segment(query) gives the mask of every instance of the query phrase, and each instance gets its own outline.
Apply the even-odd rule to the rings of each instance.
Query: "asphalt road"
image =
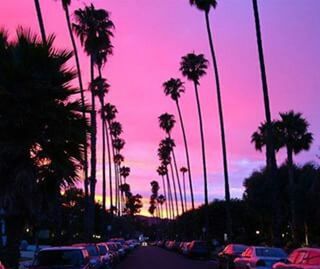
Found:
[[[213,263],[209,261],[197,260],[192,260],[184,257],[176,253],[173,253],[163,249],[156,247],[138,247],[140,248],[134,251],[123,261],[115,269],[216,269]]]

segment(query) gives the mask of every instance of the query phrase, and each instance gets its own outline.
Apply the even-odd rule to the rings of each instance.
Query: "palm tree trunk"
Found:
[[[105,123],[105,119],[103,115],[102,118],[102,167],[102,199],[103,209],[105,212],[106,208],[106,139],[104,129]],[[104,105],[104,101],[102,97],[101,99],[101,109],[103,110]]]
[[[169,215],[168,214],[168,206],[167,201],[168,199],[166,187],[165,183],[164,176],[160,176],[162,177],[162,182],[164,193],[165,198],[166,198],[165,204],[166,214],[167,219]]]
[[[219,117],[221,136],[222,151],[223,159],[224,174],[226,209],[226,218],[227,228],[228,240],[231,240],[232,236],[232,220],[230,210],[230,195],[229,178],[228,169],[227,154],[225,134],[224,121],[222,102],[221,92],[220,87],[220,81],[219,77],[218,66],[216,57],[213,42],[213,38],[210,26],[209,12],[205,12],[206,23],[209,41],[211,54],[212,56],[213,66],[216,84],[217,98]]]
[[[169,176],[167,172],[166,176],[168,189],[168,192],[169,204],[169,208],[170,218],[173,219],[174,217],[174,206],[171,187]]]
[[[262,41],[260,23],[259,13],[257,0],[252,0],[253,4],[254,16],[255,22],[257,43],[259,56],[259,60],[261,75],[263,94],[264,98],[265,114],[267,125],[266,152],[267,172],[268,170],[267,176],[271,186],[274,186],[273,192],[273,197],[271,197],[273,204],[272,206],[274,215],[273,218],[273,224],[274,244],[279,246],[281,239],[281,215],[279,203],[279,194],[276,187],[277,177],[277,168],[275,150],[274,145],[274,141],[272,133],[272,125],[270,105],[266,73],[264,58]]]
[[[181,128],[182,130],[184,143],[185,147],[185,151],[187,163],[188,171],[189,182],[191,201],[193,211],[195,209],[194,202],[194,197],[192,179],[191,169],[190,160],[188,146],[187,140],[186,133],[183,120],[181,111],[180,107],[179,102],[180,101],[176,100],[176,103],[180,121]],[[187,204],[185,200],[185,207],[187,207]]]
[[[184,195],[185,207],[186,212],[187,210],[187,202],[186,189],[186,185],[185,172],[182,173],[183,179],[183,187]]]
[[[170,166],[172,181],[173,185],[174,195],[176,207],[176,216],[179,216],[179,209],[178,202],[177,193],[175,179],[174,175],[174,171],[173,167],[172,162],[170,162]]]
[[[194,81],[195,92],[196,96],[197,105],[199,121],[200,131],[201,142],[202,154],[203,167],[204,185],[205,205],[205,226],[206,232],[208,232],[209,224],[209,213],[208,208],[209,204],[208,197],[208,185],[207,174],[206,161],[205,146],[204,135],[202,117],[200,101],[198,91],[198,86],[196,81]]]
[[[76,63],[77,73],[80,91],[81,101],[82,106],[83,110],[82,112],[82,116],[86,124],[85,103],[84,91],[83,87],[82,76],[81,72],[80,63],[78,52],[74,36],[72,30],[69,11],[68,6],[65,7],[63,6],[64,9],[69,33],[72,44]],[[88,188],[88,157],[87,140],[85,140],[84,149],[84,177],[85,175],[84,185],[85,197],[88,197],[89,193]],[[86,130],[85,133],[86,135]]]
[[[172,154],[174,166],[177,182],[180,196],[180,200],[181,204],[182,213],[184,213],[184,203],[182,191],[180,180],[179,173],[176,160],[175,156],[174,149],[172,149]]]
[[[38,19],[41,35],[42,41],[44,45],[47,45],[47,42],[45,30],[43,19],[40,5],[39,0],[34,0],[35,5]]]
[[[108,126],[108,124],[105,120],[104,130],[106,138],[108,154],[108,161],[109,179],[109,189],[110,195],[110,210],[112,216],[113,214],[113,193],[112,176],[111,159],[110,139],[109,137]]]
[[[291,222],[292,239],[294,243],[298,243],[296,242],[298,238],[296,235],[297,230],[296,223],[295,201],[295,185],[294,180],[293,161],[293,152],[291,148],[287,146],[288,170],[289,182],[290,202]]]

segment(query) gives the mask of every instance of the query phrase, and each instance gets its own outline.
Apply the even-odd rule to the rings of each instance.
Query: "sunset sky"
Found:
[[[126,159],[125,164],[131,168],[130,183],[134,193],[139,193],[149,200],[151,180],[160,180],[156,172],[158,164],[157,149],[159,141],[164,137],[164,132],[158,128],[158,116],[165,112],[172,113],[177,116],[175,104],[163,94],[162,83],[172,77],[181,77],[179,70],[179,63],[182,56],[189,52],[204,53],[210,61],[204,14],[189,6],[188,0],[104,0],[80,1],[74,0],[70,10],[74,10],[92,2],[98,8],[104,8],[109,11],[116,27],[114,34],[114,55],[110,57],[103,73],[111,85],[111,90],[106,100],[116,105],[119,111],[118,119],[123,125],[126,145],[123,153]],[[320,89],[320,0],[259,0],[260,15],[271,103],[272,115],[277,119],[278,113],[293,109],[302,113],[310,123],[310,129],[314,134],[314,144],[309,152],[299,154],[295,159],[300,163],[317,160],[316,155],[320,153],[320,119],[319,115]],[[228,156],[232,197],[241,197],[243,192],[243,179],[264,164],[264,154],[256,152],[250,141],[250,137],[264,117],[264,110],[252,6],[252,0],[221,0],[216,10],[211,13],[211,21],[219,67],[225,119]],[[223,187],[222,158],[214,80],[211,65],[207,75],[201,80],[200,94],[203,110],[209,180],[209,200],[224,197]],[[181,99],[182,110],[185,118],[187,135],[190,146],[196,200],[199,205],[203,200],[202,164],[197,111],[193,87],[190,82],[186,82],[186,92]],[[29,27],[35,32],[40,33],[33,0],[12,0],[0,2],[0,27],[8,28],[12,37],[17,26]],[[59,48],[71,48],[70,41],[60,1],[48,0],[40,0],[47,33],[54,33],[56,37],[55,46]],[[179,166],[186,165],[181,130],[177,121],[173,136],[177,143],[176,153]],[[79,44],[83,76],[88,86],[89,63]],[[281,151],[278,155],[279,163],[284,160],[285,152]],[[98,153],[101,156],[101,142],[99,138]],[[101,162],[98,163],[99,174],[101,178]],[[97,194],[101,194],[100,180]],[[73,60],[69,65],[74,66]]]

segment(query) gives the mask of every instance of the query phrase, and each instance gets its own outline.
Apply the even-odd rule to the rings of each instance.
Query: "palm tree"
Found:
[[[210,25],[210,21],[209,14],[212,8],[216,9],[217,5],[217,0],[190,0],[190,4],[196,6],[199,10],[203,11],[205,15],[206,25],[208,36],[213,65],[213,68],[216,85],[217,99],[219,116],[221,136],[222,152],[223,157],[224,177],[225,189],[226,209],[227,231],[228,236],[230,241],[232,234],[232,220],[230,212],[230,193],[229,180],[228,167],[227,154],[225,132],[224,121],[222,99],[221,94],[219,73],[218,69],[218,65],[215,52],[213,41],[213,37]]]
[[[43,44],[47,45],[47,42],[45,29],[42,15],[41,8],[39,0],[34,0],[37,15],[40,29],[41,35],[42,40]]]
[[[268,175],[268,180],[270,181],[270,185],[276,186],[277,176],[277,166],[276,161],[274,136],[272,132],[272,124],[270,104],[269,97],[267,80],[263,49],[261,33],[259,13],[257,0],[252,0],[253,6],[254,15],[256,31],[257,44],[259,56],[259,60],[261,76],[263,94],[264,98],[265,116],[267,125],[266,158],[267,167]],[[278,203],[279,197],[281,194],[277,193],[277,190],[275,189],[271,198],[273,202],[274,213],[273,220],[273,228],[274,240],[275,244],[279,244],[281,239],[281,216],[280,207]]]
[[[159,116],[159,126],[165,131],[168,136],[168,138],[171,138],[171,132],[174,126],[175,122],[174,115],[166,113],[163,114]],[[184,213],[184,201],[183,199],[181,185],[179,175],[178,168],[176,160],[174,150],[174,146],[176,145],[173,145],[172,148],[172,153],[173,161],[175,172],[175,177],[176,175],[179,190],[181,205],[182,212]]]
[[[113,120],[114,120],[118,111],[117,110],[115,106],[109,103],[105,104],[102,111],[105,119],[105,124],[103,127],[103,131],[105,134],[107,142],[108,158],[109,178],[110,198],[110,211],[112,215],[113,213],[113,207],[114,209],[113,202],[113,192],[112,177],[111,160],[112,162],[111,155],[110,135],[108,128]]]
[[[163,218],[163,204],[164,204],[166,200],[165,196],[161,194],[161,196],[160,194],[157,198],[157,202],[159,206],[160,204],[160,218]]]
[[[101,9],[96,9],[92,4],[82,9],[75,10],[75,17],[76,23],[73,24],[73,28],[81,43],[84,47],[85,52],[90,56],[90,62],[91,84],[94,80],[94,69],[95,65],[98,66],[100,77],[101,75],[101,68],[103,61],[106,61],[106,56],[112,53],[112,49],[111,38],[113,35],[112,31],[114,27],[114,25],[110,19],[109,13],[105,10]],[[95,97],[91,88],[91,162],[90,185],[91,207],[91,211],[92,223],[93,221],[93,216],[96,181],[96,128],[97,130],[96,121]],[[89,230],[89,234],[92,234],[93,225]]]
[[[0,53],[1,57],[0,66],[1,73],[0,80],[0,129],[6,132],[0,132],[1,149],[0,154],[0,203],[6,210],[7,233],[7,245],[4,251],[7,255],[3,261],[11,268],[18,268],[19,256],[19,246],[27,218],[37,224],[40,216],[47,218],[57,206],[62,188],[74,185],[79,179],[80,168],[83,161],[84,146],[86,133],[82,130],[88,130],[81,117],[82,110],[80,101],[73,98],[79,89],[71,87],[75,74],[67,67],[72,56],[72,52],[56,50],[53,46],[54,37],[48,37],[47,44],[43,44],[38,37],[20,27],[17,32],[17,38],[9,40],[6,37],[6,32],[0,32]],[[60,222],[60,213],[56,211],[56,221]]]
[[[187,212],[187,200],[186,189],[185,174],[186,172],[187,174],[188,170],[186,167],[181,167],[180,170],[181,174],[182,172],[183,180],[183,184],[184,194],[185,208]]]
[[[296,216],[295,193],[294,166],[293,155],[299,154],[302,150],[309,150],[311,145],[313,141],[313,137],[312,133],[308,132],[309,123],[303,118],[301,113],[295,113],[294,111],[290,111],[286,113],[280,113],[281,120],[278,122],[279,126],[280,137],[282,144],[282,146],[286,148],[287,152],[287,157],[289,180],[290,203],[291,217],[291,221],[292,237],[295,242],[297,239],[297,223]]]
[[[204,133],[202,119],[200,100],[198,91],[198,87],[200,84],[200,78],[206,74],[206,70],[208,67],[208,62],[205,58],[203,54],[198,54],[190,53],[184,56],[183,55],[180,65],[180,70],[183,76],[187,77],[187,79],[193,82],[195,91],[198,113],[199,120],[201,141],[202,153],[203,169],[204,183],[205,209],[206,213],[205,215],[206,219],[205,223],[206,227],[206,232],[209,226],[208,222],[209,220],[208,211],[208,189],[207,174],[206,159],[205,148]]]
[[[86,122],[86,118],[84,90],[83,86],[82,77],[78,52],[77,46],[75,40],[72,29],[72,26],[70,18],[69,7],[71,3],[71,0],[61,0],[61,3],[65,14],[68,30],[72,45],[75,58],[76,66],[77,70],[77,74],[79,85],[81,99],[83,110],[82,115],[85,122]],[[87,141],[85,147],[84,152],[84,179],[85,177],[84,183],[85,197],[88,197],[89,194],[88,189],[88,158],[87,145]]]
[[[126,183],[126,179],[130,174],[131,171],[129,167],[123,166],[120,168],[120,174],[123,178],[124,179],[124,183]]]
[[[159,145],[158,151],[158,155],[159,159],[161,162],[161,166],[165,168],[164,170],[165,172],[167,183],[168,190],[169,206],[171,205],[170,212],[171,210],[171,217],[174,218],[175,214],[173,199],[173,198],[170,181],[168,171],[168,166],[171,162],[171,148],[168,144],[167,146],[162,140]],[[176,194],[175,192],[175,196],[176,198]]]
[[[165,182],[164,177],[167,173],[167,168],[165,166],[161,165],[157,168],[157,172],[160,177],[161,175],[162,181],[162,185],[164,192],[164,197],[166,198],[168,197],[167,192],[168,194]],[[169,218],[169,214],[167,201],[166,199],[165,201],[166,217]]]
[[[185,128],[180,106],[179,99],[181,95],[181,93],[183,93],[185,89],[184,84],[180,79],[176,79],[172,78],[171,79],[163,83],[163,87],[165,94],[170,96],[172,100],[174,100],[176,104],[179,116],[182,131],[185,148],[185,152],[186,156],[188,171],[189,183],[191,199],[192,208],[194,211],[194,200],[193,189],[192,180],[191,169],[189,153],[187,140]],[[185,207],[187,207],[186,202],[185,203]]]
[[[99,98],[101,106],[101,110],[102,110],[104,106],[104,102],[105,94],[107,94],[109,90],[110,86],[106,81],[107,80],[103,78],[99,76],[99,77],[94,80],[91,86],[93,88],[92,90],[97,97]],[[105,134],[106,133],[102,132],[102,179],[103,177],[102,184],[102,205],[104,210],[106,210],[106,173],[105,169],[106,163],[106,140]],[[105,118],[101,113],[102,126],[104,127],[105,125]]]

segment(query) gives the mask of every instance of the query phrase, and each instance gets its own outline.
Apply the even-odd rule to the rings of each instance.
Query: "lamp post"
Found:
[[[7,242],[6,230],[5,217],[4,219],[5,215],[5,210],[2,208],[0,208],[0,232],[1,240],[0,244],[1,242],[1,247],[5,247]]]

